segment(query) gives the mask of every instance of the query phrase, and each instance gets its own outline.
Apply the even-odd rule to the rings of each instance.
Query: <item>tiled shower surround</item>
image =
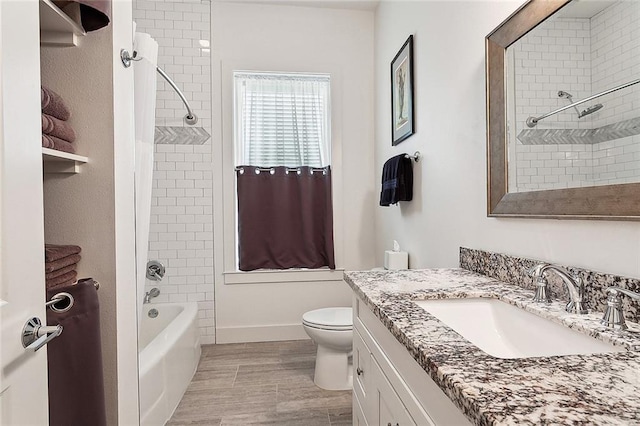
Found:
[[[202,343],[213,343],[215,339],[214,306],[212,162],[211,140],[207,136],[211,134],[210,2],[197,0],[152,1],[134,0],[133,16],[139,32],[148,32],[159,44],[158,64],[179,86],[199,119],[195,129],[185,125],[182,119],[186,112],[182,102],[173,89],[158,74],[158,86],[156,112],[156,144],[149,249],[149,259],[158,259],[166,265],[166,275],[162,282],[156,283],[162,293],[153,301],[164,302],[195,301],[199,306],[199,326]]]
[[[539,116],[569,104],[569,100],[557,96],[559,90],[571,93],[576,101],[633,80],[640,70],[640,2],[621,0],[591,18],[559,18],[545,22],[521,39],[513,49],[514,80],[516,85],[515,126],[510,135],[510,159],[517,167],[510,168],[510,191],[552,189],[632,182],[638,182],[640,175],[640,126],[630,121],[640,119],[640,85],[629,87],[578,106],[580,112],[593,104],[602,103],[604,108],[579,120],[575,109],[569,109],[540,121],[535,128],[529,129],[525,123],[528,116]],[[602,143],[596,138],[584,138],[588,143],[580,143],[581,130],[605,133],[623,121],[627,121],[633,135],[621,137],[613,132]],[[544,131],[553,128],[553,133]]]
[[[516,285],[526,289],[534,290],[536,286],[534,280],[527,272],[530,268],[541,262],[547,263],[551,262],[514,256],[460,247],[460,267],[507,283]],[[615,286],[623,288],[640,293],[640,280],[592,271],[584,269],[561,265],[569,271],[578,275],[584,281],[587,305],[591,312],[597,312],[604,313],[606,308],[607,294],[606,288]],[[569,302],[569,295],[558,276],[551,271],[547,276],[552,292],[552,297]],[[629,321],[640,322],[640,302],[631,300],[627,297],[623,297],[623,306],[625,318]]]

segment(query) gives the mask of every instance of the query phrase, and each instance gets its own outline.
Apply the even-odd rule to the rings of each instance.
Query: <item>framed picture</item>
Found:
[[[413,82],[413,35],[410,35],[402,47],[391,62],[391,84],[392,116],[392,145],[394,146],[411,136],[414,132]]]

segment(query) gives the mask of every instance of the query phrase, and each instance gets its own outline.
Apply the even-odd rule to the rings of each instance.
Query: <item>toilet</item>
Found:
[[[352,308],[337,307],[313,310],[305,313],[302,318],[303,329],[317,345],[314,382],[318,387],[329,390],[348,390],[352,388],[352,349],[353,331]]]

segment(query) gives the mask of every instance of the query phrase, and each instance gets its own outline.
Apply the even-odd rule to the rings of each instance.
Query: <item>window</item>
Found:
[[[329,75],[286,74],[235,72],[234,76],[235,94],[235,131],[237,179],[238,268],[243,271],[262,269],[325,268],[335,269],[333,237],[330,154],[330,79]]]
[[[322,167],[330,165],[330,77],[326,75],[262,73],[252,72],[235,72],[234,76],[235,84],[236,165],[242,165],[295,167],[300,166]]]

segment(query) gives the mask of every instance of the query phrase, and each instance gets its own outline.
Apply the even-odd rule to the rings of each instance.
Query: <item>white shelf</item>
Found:
[[[40,33],[41,45],[46,46],[71,47],[78,45],[78,38],[87,34],[80,25],[79,25],[54,4],[49,0],[40,0]]]
[[[67,173],[74,174],[80,172],[80,166],[88,162],[88,158],[83,156],[78,155],[46,148],[42,148],[43,160],[43,169],[45,173]]]

